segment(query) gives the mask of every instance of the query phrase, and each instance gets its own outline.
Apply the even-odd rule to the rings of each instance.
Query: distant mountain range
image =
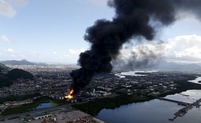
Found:
[[[194,63],[188,64],[182,64],[171,62],[164,62],[162,63],[158,66],[157,66],[159,70],[175,71],[188,71],[201,72],[201,64],[192,64]]]
[[[17,60],[12,60],[0,61],[0,63],[2,63],[6,65],[45,65],[45,63],[36,63],[30,62],[24,59],[19,61]]]

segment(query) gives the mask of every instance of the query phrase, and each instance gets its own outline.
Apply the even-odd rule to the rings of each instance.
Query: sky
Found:
[[[0,0],[0,61],[5,60],[20,60],[25,59],[34,62],[56,63],[71,64],[76,64],[79,57],[79,53],[84,51],[90,48],[90,44],[82,39],[88,26],[92,26],[97,19],[106,19],[111,20],[115,14],[113,9],[107,6],[107,0],[37,0]],[[164,53],[163,57],[168,61],[174,62],[197,63],[201,63],[201,22],[191,14],[183,14],[184,17],[170,26],[160,30],[155,40],[163,41],[163,49],[152,48],[155,50],[163,51]],[[154,40],[145,44],[155,48]],[[133,45],[130,49],[135,49],[136,45]],[[133,40],[134,43],[136,40]]]

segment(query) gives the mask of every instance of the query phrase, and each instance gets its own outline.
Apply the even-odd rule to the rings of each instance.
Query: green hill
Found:
[[[21,78],[26,79],[33,80],[33,78],[34,78],[32,74],[26,71],[18,69],[12,69],[14,70],[10,70],[7,74],[0,73],[0,87],[6,87],[12,85],[14,81]]]
[[[9,86],[13,83],[12,80],[7,77],[3,74],[0,73],[0,87],[4,87]]]
[[[19,78],[28,79],[33,80],[33,78],[34,78],[32,74],[26,71],[19,69],[14,69],[10,71],[6,74],[7,77],[13,80],[15,80]]]
[[[1,63],[0,64],[0,73],[4,72],[5,71],[9,71],[10,68],[5,65]]]

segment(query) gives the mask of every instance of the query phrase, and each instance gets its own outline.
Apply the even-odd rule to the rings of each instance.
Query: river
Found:
[[[160,100],[158,99],[154,99],[154,100],[138,103],[134,103],[126,105],[121,106],[115,109],[103,109],[98,113],[96,117],[106,122],[107,123],[173,123],[200,123],[201,119],[201,109],[199,106],[198,108],[194,107],[190,110],[182,117],[178,117],[173,121],[168,120],[172,118],[173,118],[175,113],[179,110],[183,108],[185,106],[181,106],[176,103],[165,101]],[[187,91],[172,95],[169,95],[164,98],[166,98],[175,100],[180,101],[187,102],[191,103],[196,101],[196,100],[201,98],[201,90],[187,90]],[[198,79],[195,80],[199,81]]]

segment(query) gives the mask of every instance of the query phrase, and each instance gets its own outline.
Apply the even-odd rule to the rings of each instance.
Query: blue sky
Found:
[[[90,47],[89,43],[83,40],[86,28],[94,24],[97,19],[111,19],[114,15],[114,10],[108,7],[105,0],[37,0],[0,0],[0,60],[9,60],[13,59],[17,60],[26,59],[30,61],[40,62],[55,63],[63,63],[67,64],[72,63],[76,63],[80,52],[84,51]],[[166,58],[174,60],[182,57],[182,59],[188,59],[189,56],[195,55],[196,56],[197,62],[201,61],[201,56],[197,57],[196,55],[200,53],[199,46],[201,46],[201,24],[197,19],[190,15],[187,15],[184,19],[180,20],[169,27],[163,30],[157,38],[163,40],[166,42],[170,42],[167,46]],[[198,51],[187,51],[181,55],[184,49],[190,49],[188,42],[184,44],[188,45],[183,48],[176,48],[180,45],[176,43],[181,41],[185,42],[189,40],[193,40],[190,44],[195,47],[198,47]],[[173,49],[169,48],[172,43],[171,42],[175,42]]]

